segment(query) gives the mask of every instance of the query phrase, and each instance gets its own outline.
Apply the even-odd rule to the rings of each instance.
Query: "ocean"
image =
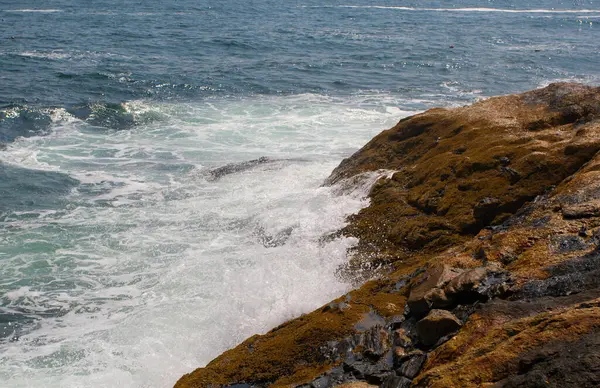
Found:
[[[265,332],[288,319],[314,309],[352,288],[335,270],[346,261],[346,250],[357,242],[347,238],[324,238],[344,226],[345,218],[368,204],[366,194],[378,175],[372,174],[356,187],[321,186],[333,168],[382,130],[393,126],[399,119],[435,106],[454,107],[472,103],[489,96],[525,91],[559,81],[600,84],[600,1],[432,1],[301,0],[285,1],[93,1],[56,0],[0,2],[0,387],[170,387],[183,374],[201,366],[253,334]]]

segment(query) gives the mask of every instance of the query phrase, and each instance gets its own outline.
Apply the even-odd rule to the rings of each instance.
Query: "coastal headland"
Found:
[[[546,386],[579,387],[600,385],[600,133],[600,88],[570,83],[559,83],[526,93],[485,99],[470,106],[450,109],[436,108],[402,120],[395,126],[379,134],[335,169],[325,184],[351,183],[365,173],[382,170],[382,176],[370,191],[370,205],[348,219],[348,225],[336,235],[324,237],[349,236],[359,239],[338,275],[356,285],[355,289],[314,311],[284,323],[263,335],[254,335],[204,366],[180,378],[175,388],[220,386],[253,387],[301,386],[319,388],[336,386],[431,387],[535,387]]]

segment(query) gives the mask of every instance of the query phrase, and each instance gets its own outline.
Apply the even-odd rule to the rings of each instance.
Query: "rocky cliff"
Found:
[[[326,184],[335,184],[374,170],[394,171],[378,181],[370,192],[371,205],[350,218],[342,234],[360,238],[340,274],[357,285],[356,289],[317,310],[283,324],[264,335],[255,335],[201,368],[180,378],[177,388],[235,385],[254,386],[308,386],[314,387],[379,385],[387,388],[417,386],[446,387],[494,386],[503,387],[559,386],[564,387],[600,386],[600,205],[600,88],[565,83],[522,94],[493,98],[469,106],[453,109],[435,109],[401,120],[395,127],[383,132],[336,168]]]

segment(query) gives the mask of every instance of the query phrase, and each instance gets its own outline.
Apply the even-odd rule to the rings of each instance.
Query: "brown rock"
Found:
[[[396,346],[404,348],[408,348],[408,347],[412,346],[412,341],[408,335],[407,334],[406,330],[401,328],[402,329],[398,329],[393,332],[393,344]]]
[[[569,205],[565,205],[562,210],[563,217],[570,219],[576,219],[585,218],[596,217],[600,216],[600,201],[595,201],[579,204]]]
[[[448,295],[452,295],[469,292],[473,290],[478,287],[481,282],[487,277],[488,273],[487,269],[484,267],[479,267],[464,272],[459,275],[450,281],[444,288],[445,293]]]
[[[457,276],[459,272],[446,265],[440,265],[432,268],[423,274],[420,283],[412,288],[408,300],[408,304],[411,314],[418,318],[424,316],[433,307],[442,307],[449,302],[442,288],[447,283]]]
[[[498,387],[532,387],[541,385],[528,385],[536,378],[537,372],[550,373],[553,386],[578,387],[595,387],[600,381],[600,358],[598,352],[600,333],[600,299],[592,300],[587,303],[572,303],[585,298],[582,294],[567,297],[531,302],[512,302],[502,301],[494,302],[473,316],[455,337],[431,353],[425,370],[414,381],[415,387],[454,388],[490,386],[498,381]]]
[[[576,172],[600,150],[600,127],[597,120],[600,115],[600,89],[576,84],[553,84],[545,88],[518,95],[491,98],[470,106],[453,109],[434,109],[402,120],[394,127],[381,133],[335,169],[327,183],[331,184],[367,171],[386,170],[396,171],[390,179],[381,179],[370,192],[371,205],[350,218],[350,224],[342,231],[346,235],[360,238],[345,273],[350,278],[363,268],[376,268],[398,261],[403,266],[413,264],[413,252],[434,254],[464,242],[488,225],[500,224],[527,203]],[[510,162],[510,170],[504,165]]]
[[[419,341],[426,346],[431,346],[438,342],[441,338],[458,330],[462,324],[451,312],[444,310],[432,310],[428,315],[417,323],[417,333],[419,337]]]

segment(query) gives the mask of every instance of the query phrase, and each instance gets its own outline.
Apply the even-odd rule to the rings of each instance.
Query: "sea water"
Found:
[[[434,106],[460,106],[493,95],[523,91],[560,80],[599,84],[600,5],[593,1],[482,1],[286,1],[167,1],[121,2],[106,0],[82,4],[64,0],[0,3],[0,387],[165,387],[251,335],[264,332],[286,320],[316,308],[351,288],[336,272],[355,240],[322,238],[344,226],[346,217],[369,204],[365,196],[378,175],[372,173],[353,189],[321,186],[332,169],[375,135],[404,117]]]

